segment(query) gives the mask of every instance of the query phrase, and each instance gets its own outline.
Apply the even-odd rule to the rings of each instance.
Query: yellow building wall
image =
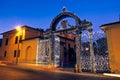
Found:
[[[27,48],[29,49],[28,52],[29,54],[30,52],[30,56],[27,56],[30,58],[26,59],[30,61],[36,60],[35,59],[36,50],[35,50],[37,46],[36,47],[37,43],[36,40],[33,39],[25,41],[21,41],[23,42],[18,44],[15,44],[15,39],[17,35],[19,40],[20,39],[20,35],[22,35],[22,40],[29,38],[38,37],[38,36],[42,36],[42,32],[41,32],[38,30],[27,27],[25,27],[23,26],[20,31],[17,31],[16,29],[3,33],[3,37],[2,46],[0,52],[0,58],[5,60],[7,61],[11,61],[15,63],[16,61],[16,57],[14,57],[14,51],[17,50],[18,50],[18,46],[19,44],[20,56],[18,59],[18,61],[20,61],[25,60],[25,53],[26,53],[25,51],[27,46],[31,46]],[[5,45],[6,41],[7,37],[8,39],[8,45]],[[4,54],[6,50],[6,57],[4,57]]]
[[[36,61],[37,48],[38,42],[38,38],[34,38],[36,39],[32,39],[23,41],[23,43],[21,49],[21,54],[19,60],[19,62],[26,62],[35,63]]]
[[[4,34],[3,38],[4,36],[2,43],[1,57],[8,61],[15,61],[16,59],[14,56],[14,50],[17,50],[18,48],[18,44],[15,44],[15,39],[17,32],[15,31],[11,31],[13,32],[9,32],[5,34]],[[8,45],[5,45],[6,41],[6,38],[8,38]],[[4,54],[6,50],[6,57],[4,57]]]
[[[117,25],[111,25],[104,31],[106,31],[108,46],[109,56],[110,64],[111,72],[118,73],[120,73],[120,39],[119,34],[120,36],[120,24],[115,24]]]

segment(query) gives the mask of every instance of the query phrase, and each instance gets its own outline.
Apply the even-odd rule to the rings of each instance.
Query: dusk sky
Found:
[[[120,0],[0,0],[0,33],[10,30],[14,29],[16,25],[27,25],[36,28],[42,28],[44,29],[49,28],[51,22],[53,18],[57,16],[61,12],[64,5],[66,7],[68,11],[75,13],[81,20],[85,19],[92,22],[93,24],[93,28],[96,30],[98,30],[100,25],[108,23],[115,22],[119,20],[120,12]]]

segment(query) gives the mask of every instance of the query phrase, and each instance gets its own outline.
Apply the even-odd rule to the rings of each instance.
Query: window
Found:
[[[20,57],[20,50],[18,50],[18,55],[16,56]]]
[[[14,57],[20,57],[20,50],[18,50],[18,54],[16,49],[15,51],[14,49]]]
[[[15,44],[19,43],[18,42],[18,36],[16,36],[15,40]]]
[[[4,57],[6,57],[7,53],[7,51],[4,52]]]
[[[6,38],[5,46],[6,45],[8,45],[8,38]]]
[[[22,40],[22,35],[20,35],[20,39],[19,41],[21,44]]]
[[[16,49],[15,51],[14,49],[14,57],[16,57],[17,53]]]

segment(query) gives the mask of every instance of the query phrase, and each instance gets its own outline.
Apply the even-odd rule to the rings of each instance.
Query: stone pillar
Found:
[[[89,30],[88,28],[89,33],[90,45],[90,57],[91,69],[94,74],[96,72],[95,63],[94,48],[93,47],[93,35],[92,37],[93,33],[91,26]]]
[[[49,36],[50,41],[50,45],[49,58],[49,63],[50,65],[54,65],[54,35],[52,31],[50,33],[50,38]]]
[[[82,72],[81,65],[81,57],[80,59],[81,51],[81,36],[82,32],[78,29],[77,28],[76,33],[75,43],[76,45],[76,59],[75,72]]]

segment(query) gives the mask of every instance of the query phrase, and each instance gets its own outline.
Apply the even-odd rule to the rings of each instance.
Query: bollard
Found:
[[[74,72],[77,72],[75,73],[79,72],[79,67],[76,63],[75,67]]]

